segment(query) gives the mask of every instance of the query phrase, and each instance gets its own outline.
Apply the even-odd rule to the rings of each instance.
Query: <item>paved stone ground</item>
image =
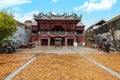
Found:
[[[0,54],[0,80],[4,80],[4,78],[8,76],[10,74],[16,70],[21,66],[27,62],[33,57],[37,54]],[[8,80],[10,80],[9,78]]]
[[[118,78],[110,73],[109,73],[105,70],[104,70],[100,67],[99,67],[82,57],[81,55],[77,54],[40,54],[32,63],[25,67],[25,69],[24,69],[18,74],[14,77],[13,76],[12,80],[119,80]],[[10,80],[8,79],[10,78],[6,79],[4,80]]]
[[[56,47],[56,48],[53,46],[46,46],[42,47],[37,47],[30,49],[17,49],[17,52],[15,53],[34,53],[38,53],[40,54],[36,54],[36,59],[34,59],[31,61],[29,62],[28,60],[24,65],[19,68],[14,72],[7,76],[5,80],[10,80],[14,77],[18,75],[18,77],[14,78],[14,80],[37,80],[45,80],[46,77],[48,79],[46,80],[80,80],[78,79],[85,80],[101,80],[100,78],[102,78],[102,80],[119,80],[118,78],[120,78],[120,73],[117,71],[115,70],[118,70],[119,64],[120,60],[119,59],[116,66],[112,71],[112,67],[109,67],[110,64],[114,64],[115,62],[113,61],[116,61],[115,58],[111,58],[115,60],[108,61],[110,60],[106,61],[110,63],[107,67],[103,65],[105,64],[103,63],[98,63],[101,61],[94,60],[90,57],[87,57],[87,53],[89,55],[93,55],[93,54],[97,56],[97,54],[99,55],[109,55],[109,53],[106,53],[100,50],[83,47],[79,46],[80,47],[74,47],[70,46],[66,47]],[[104,72],[108,77],[106,78],[102,77],[105,76],[102,74],[100,74]],[[57,69],[57,75],[53,76],[52,75]],[[115,57],[119,58],[120,57],[119,55],[111,56],[111,57]],[[98,57],[99,59],[104,61],[104,56],[103,57],[103,58]],[[90,74],[91,77],[85,76],[88,75],[89,75],[89,70],[90,70],[91,73]],[[65,75],[58,76],[62,73]],[[92,71],[98,72],[98,74],[97,73],[91,72]],[[66,66],[69,68],[69,70],[67,70]],[[85,75],[81,76],[79,74],[83,75],[81,74],[85,73],[83,74]],[[91,68],[87,66],[89,66],[91,65],[92,67]],[[76,75],[72,74],[73,73],[77,73]],[[33,79],[32,78],[30,79],[29,77],[32,77],[33,75]],[[85,63],[86,61],[89,62],[90,63],[86,63]],[[39,71],[39,69],[41,73],[35,71]],[[62,70],[62,72],[58,72],[60,71],[58,70]],[[115,52],[109,52],[112,53],[117,53]],[[71,70],[71,69],[76,69],[72,71]],[[46,70],[47,68],[48,72],[44,70]],[[30,74],[29,73],[28,75],[29,71],[31,71]],[[47,77],[51,75],[52,77]],[[52,53],[56,53],[57,54],[52,54]],[[15,55],[17,54],[13,54],[11,55]],[[30,64],[31,66],[30,68],[29,66]],[[52,73],[48,73],[50,72],[54,72]],[[22,71],[22,74],[18,74],[21,73]],[[115,79],[111,78],[114,77]],[[98,75],[96,76],[95,74],[96,74]],[[77,77],[74,77],[76,76],[77,74]],[[23,76],[24,78],[24,79],[22,78]],[[40,56],[42,55],[43,57]],[[53,57],[51,56],[54,55]],[[52,61],[51,63],[49,62]],[[78,67],[79,64],[79,69]],[[100,69],[95,69],[98,68]],[[41,75],[44,74],[43,76]],[[6,55],[8,55],[7,53]],[[79,55],[79,59],[78,57]],[[84,62],[83,60],[84,58]],[[93,67],[92,65],[94,65]],[[41,65],[41,69],[40,67]],[[29,67],[29,69],[27,68]],[[51,74],[49,75],[47,74]],[[68,75],[69,73],[70,75]],[[72,79],[70,78],[72,77]],[[31,73],[32,72],[34,73]],[[38,75],[40,76],[37,76]],[[40,79],[41,78],[43,79]],[[54,79],[55,78],[57,79]],[[88,79],[85,79],[86,78]]]
[[[83,54],[85,53],[89,54],[87,53],[92,54],[101,54],[105,52],[95,49],[88,48],[79,46],[80,47],[75,47],[71,46],[65,47],[66,46],[62,47],[56,47],[56,48],[53,46],[44,46],[42,47],[37,47],[30,49],[17,49],[17,52],[15,53],[61,53],[59,54],[65,53],[63,54],[68,53],[78,53],[79,50],[79,53]]]

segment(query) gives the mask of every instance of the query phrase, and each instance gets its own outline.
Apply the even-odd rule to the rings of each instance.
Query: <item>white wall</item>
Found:
[[[118,31],[115,31],[115,38],[119,40],[120,40],[120,30],[116,30]]]
[[[115,46],[114,45],[113,41],[113,37],[111,33],[109,32],[107,32],[102,34],[96,35],[101,37],[101,42],[102,40],[102,39],[106,38],[108,42],[109,40],[111,43],[111,47]],[[120,45],[120,41],[119,43],[120,39],[120,30],[116,30],[114,33],[114,35],[116,42],[118,48]]]
[[[19,25],[21,26],[17,26],[17,30],[14,34],[15,39],[14,37],[13,39],[13,43],[14,42],[20,45],[21,43],[28,44],[30,37],[30,31],[28,27],[26,30],[24,25]]]

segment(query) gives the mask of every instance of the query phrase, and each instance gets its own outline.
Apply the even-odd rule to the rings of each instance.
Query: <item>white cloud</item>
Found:
[[[55,3],[59,1],[57,0],[51,0]]]
[[[14,16],[15,14],[15,19],[19,21],[24,23],[24,21],[33,19],[33,15],[36,14],[38,14],[40,12],[36,10],[37,11],[34,11],[24,14],[15,13]]]
[[[16,6],[10,9],[11,10],[16,11],[20,11],[21,10],[20,7]]]
[[[111,8],[113,5],[114,4],[118,1],[116,0],[90,0],[88,1],[84,1],[86,2],[82,5],[74,8],[75,11],[81,10],[84,11],[89,11],[87,12],[91,11],[102,10],[107,10],[111,9]]]
[[[51,13],[55,15],[58,13],[52,11]]]
[[[21,10],[19,6],[20,5],[28,3],[31,3],[32,0],[0,0],[0,9],[7,8],[12,8],[10,10],[14,11],[12,12],[17,12],[17,13],[13,13],[15,17],[15,19],[21,22],[25,22],[24,21],[29,19],[29,20],[33,18],[33,14],[36,13],[38,13],[38,11],[28,12],[30,13],[23,14],[20,12]],[[19,12],[20,13],[18,13],[18,12]]]
[[[20,5],[27,3],[30,3],[32,1],[30,0],[0,0],[0,9],[11,7],[17,6]]]

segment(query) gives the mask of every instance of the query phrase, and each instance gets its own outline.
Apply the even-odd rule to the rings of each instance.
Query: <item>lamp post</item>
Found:
[[[109,29],[109,31],[111,34],[113,38],[113,40],[114,48],[117,49],[115,38],[114,34],[116,33],[114,33],[115,29],[114,28],[110,28],[112,29]]]

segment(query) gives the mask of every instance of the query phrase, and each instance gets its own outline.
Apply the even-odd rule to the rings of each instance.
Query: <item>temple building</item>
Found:
[[[59,44],[63,46],[71,46],[76,45],[76,46],[83,42],[83,38],[82,34],[84,30],[85,26],[82,22],[81,20],[82,16],[78,16],[74,13],[70,15],[66,14],[68,13],[61,14],[63,15],[56,14],[56,15],[51,13],[47,14],[39,13],[38,15],[34,15],[34,19],[35,20],[31,21],[31,30],[32,28],[31,34],[31,38],[30,40],[31,42],[36,44],[40,46],[41,45],[45,45],[50,46],[54,45]]]

